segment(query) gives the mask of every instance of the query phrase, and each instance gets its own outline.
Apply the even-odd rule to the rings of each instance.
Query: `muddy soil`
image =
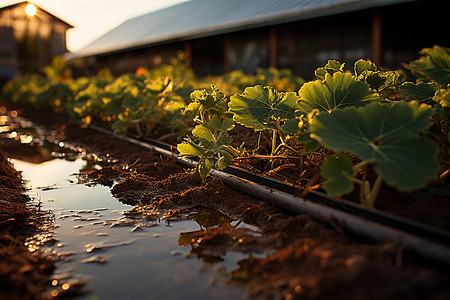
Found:
[[[191,247],[191,255],[200,258],[209,263],[213,263],[229,250],[257,252],[262,249],[270,249],[270,255],[264,258],[251,257],[240,261],[238,268],[228,275],[230,284],[245,285],[249,298],[258,299],[450,299],[450,275],[448,271],[419,258],[409,251],[395,244],[371,241],[362,237],[351,235],[338,225],[331,227],[318,222],[306,215],[297,215],[251,197],[224,184],[219,179],[210,177],[205,185],[201,185],[199,177],[171,160],[129,143],[79,126],[73,123],[25,111],[19,111],[19,115],[25,116],[41,126],[45,135],[56,141],[85,149],[86,153],[93,153],[105,162],[103,169],[90,174],[88,179],[101,184],[112,186],[114,180],[120,180],[110,191],[121,201],[140,204],[138,213],[144,214],[148,211],[161,210],[169,211],[173,220],[183,217],[184,213],[194,208],[215,208],[232,220],[240,220],[260,227],[257,232],[232,226],[224,219],[211,224],[205,223],[202,230],[180,236],[179,243]],[[444,227],[450,222],[447,216]]]
[[[0,147],[0,299],[40,299],[49,283],[54,266],[52,261],[36,252],[34,253],[30,252],[24,244],[25,238],[37,230],[46,217],[33,208],[28,205],[29,198],[23,194],[24,190],[20,175],[7,160]]]

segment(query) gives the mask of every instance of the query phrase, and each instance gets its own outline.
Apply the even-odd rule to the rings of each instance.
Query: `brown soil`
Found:
[[[24,244],[25,238],[32,232],[38,228],[40,220],[39,214],[27,205],[28,198],[23,193],[23,187],[20,175],[5,158],[0,148],[0,299],[40,299],[50,281],[50,276],[54,267],[52,262],[48,259],[36,253],[31,253]]]
[[[144,210],[163,209],[171,211],[174,216],[181,210],[213,208],[224,214],[228,219],[219,218],[212,224],[204,223],[203,230],[181,235],[178,244],[191,246],[191,255],[212,263],[219,261],[228,250],[257,252],[262,249],[270,249],[270,255],[264,258],[251,257],[240,261],[239,266],[229,277],[231,284],[245,284],[250,298],[261,299],[448,299],[450,295],[450,276],[447,270],[439,270],[427,262],[420,259],[408,250],[391,243],[375,242],[351,235],[339,226],[330,227],[318,222],[306,215],[296,215],[228,187],[216,178],[209,178],[204,186],[197,175],[181,167],[172,160],[161,157],[135,145],[86,129],[82,129],[74,123],[39,117],[29,112],[24,114],[45,128],[47,135],[77,147],[83,147],[87,153],[94,153],[105,161],[105,167],[88,175],[91,180],[111,186],[114,181],[119,181],[112,189],[112,193],[122,201],[141,204]],[[232,224],[229,220],[239,220],[261,227],[258,233]],[[446,207],[442,214],[447,214],[446,221],[441,221],[444,228],[450,224]],[[118,160],[108,164],[107,159]],[[421,208],[427,212],[431,210]]]

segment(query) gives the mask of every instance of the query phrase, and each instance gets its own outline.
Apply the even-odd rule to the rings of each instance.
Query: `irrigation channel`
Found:
[[[278,281],[270,282],[263,278],[249,293],[243,285],[230,284],[230,274],[249,281],[251,268],[245,269],[258,259],[277,262],[274,235],[280,241],[290,241],[286,234],[275,233],[271,239],[255,242],[263,230],[254,224],[250,225],[240,219],[229,218],[217,210],[208,208],[178,211],[175,217],[173,211],[161,209],[142,214],[140,203],[120,201],[110,193],[113,187],[124,178],[119,177],[108,186],[90,180],[86,174],[102,168],[101,159],[76,148],[69,150],[65,142],[42,136],[34,124],[21,118],[4,115],[2,119],[2,145],[26,181],[30,197],[53,216],[53,220],[42,233],[29,238],[26,243],[30,251],[39,251],[54,258],[57,264],[49,290],[49,296],[67,295],[82,299],[163,299],[245,299],[248,295],[266,297],[285,295],[286,300],[296,293],[314,299],[317,295],[343,297],[367,295],[367,299],[392,298],[413,293],[429,295],[430,290],[440,296],[449,294],[447,289],[440,290],[442,280],[447,280],[450,267],[450,236],[448,232],[359,207],[351,203],[339,202],[319,193],[312,193],[305,199],[298,196],[294,187],[278,181],[252,174],[236,168],[229,168],[224,172],[212,171],[213,175],[234,188],[280,207],[289,214],[306,214],[335,228],[340,232],[349,232],[379,243],[365,245],[351,253],[354,245],[336,247],[345,254],[334,255],[327,248],[336,246],[311,240],[319,226],[306,217],[287,221],[293,232],[301,231],[307,235],[293,250],[285,251],[283,255],[292,252],[302,265],[281,272],[300,276],[286,279],[274,276]],[[249,247],[241,252],[232,247],[225,251],[210,247],[200,255],[196,251],[195,234],[209,228],[232,228],[233,243],[238,244],[242,241],[236,234],[240,229],[253,244],[267,244],[271,247]],[[163,157],[177,159],[179,164],[192,168],[197,162],[190,160],[179,160],[170,146],[154,141],[127,136],[118,138],[152,151]],[[404,266],[399,262],[393,268],[387,267],[386,257],[395,257],[401,261],[402,249],[408,249],[413,255],[438,268],[439,275],[428,269],[415,275],[416,267]],[[386,272],[384,280],[375,283],[374,278],[357,279],[369,274],[377,279],[380,272]],[[90,129],[115,138],[110,131],[96,126]],[[372,290],[352,293],[348,290],[352,285]],[[397,285],[396,290],[390,287],[381,291],[388,281]],[[372,257],[374,261],[370,262],[361,256],[358,251]],[[327,279],[330,274],[319,270],[336,272],[333,280]],[[408,278],[416,278],[406,286],[400,286],[398,282],[408,282]],[[297,268],[313,278],[300,279],[302,274]],[[335,236],[342,237],[339,232],[328,237],[334,243]],[[311,272],[313,263],[321,276]],[[276,214],[267,214],[267,219],[276,218]],[[264,289],[279,289],[279,294]],[[315,290],[320,282],[323,291]],[[285,263],[284,255],[280,261]]]
[[[230,167],[223,171],[212,170],[211,174],[219,178],[228,184],[251,195],[297,213],[306,213],[324,222],[339,222],[345,225],[347,229],[357,234],[364,235],[377,240],[389,240],[413,249],[418,254],[437,263],[442,264],[450,268],[450,233],[442,230],[365,208],[346,201],[339,201],[317,192],[311,192],[307,198],[299,197],[300,192],[293,186],[268,177],[260,176],[235,167]],[[120,138],[170,157],[178,157],[176,153],[171,151],[172,146],[150,139],[141,140],[135,137],[119,136]],[[196,161],[184,158],[180,160],[180,163],[192,168],[196,166]],[[106,134],[112,134],[111,131],[98,126],[92,125],[93,129]]]
[[[54,258],[57,263],[49,293],[50,297],[57,296],[76,296],[76,299],[129,299],[130,295],[135,299],[244,299],[244,294],[240,288],[227,285],[221,275],[229,269],[236,267],[238,261],[250,255],[239,252],[229,252],[218,260],[224,260],[213,265],[207,264],[197,259],[190,259],[190,248],[179,244],[178,239],[182,236],[199,230],[203,227],[191,217],[176,221],[170,221],[160,214],[143,218],[134,216],[133,212],[134,206],[122,203],[111,195],[110,187],[87,183],[82,178],[86,172],[101,168],[94,159],[64,148],[63,141],[56,145],[41,139],[30,123],[22,120],[17,122],[3,115],[2,119],[3,137],[10,137],[3,145],[11,155],[15,168],[21,171],[28,188],[28,194],[42,209],[53,215],[53,220],[44,231],[31,237],[25,242],[30,252],[39,251]],[[217,218],[218,211],[191,211],[191,216]],[[258,229],[243,223],[239,223],[240,228]],[[237,222],[230,221],[232,226]]]

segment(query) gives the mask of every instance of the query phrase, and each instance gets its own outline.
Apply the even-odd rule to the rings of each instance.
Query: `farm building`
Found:
[[[221,74],[237,68],[250,73],[258,67],[290,68],[296,75],[311,78],[314,69],[325,64],[328,59],[337,59],[351,66],[358,58],[368,58],[380,65],[397,69],[401,64],[417,58],[419,49],[436,45],[449,46],[448,24],[442,2],[432,0],[422,1],[394,0],[243,0],[192,0],[128,20],[91,43],[78,52],[71,55],[71,59],[85,62],[86,69],[97,70],[107,66],[115,75],[133,71],[140,66],[151,68],[168,61],[181,50],[185,52],[187,62],[198,75]]]
[[[66,31],[72,26],[48,12],[34,5],[27,2],[21,2],[8,6],[0,7],[0,83],[12,78],[16,75],[31,72],[37,72],[50,63],[54,56],[61,55],[67,52],[66,43]]]

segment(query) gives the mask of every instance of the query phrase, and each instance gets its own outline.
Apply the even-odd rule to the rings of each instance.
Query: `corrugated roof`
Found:
[[[406,0],[275,0],[192,0],[134,18],[126,21],[91,43],[78,52],[71,55],[72,58],[90,56],[123,51],[128,49],[180,40],[185,40],[241,30],[323,16],[404,2],[413,2]]]

